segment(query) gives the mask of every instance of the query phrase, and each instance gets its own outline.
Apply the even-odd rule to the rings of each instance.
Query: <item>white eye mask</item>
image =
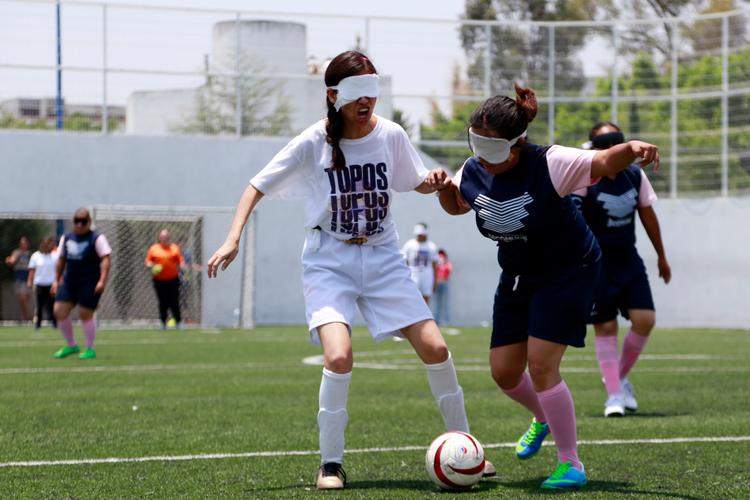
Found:
[[[337,86],[327,87],[337,91],[336,99],[334,106],[337,112],[347,104],[354,102],[362,97],[378,98],[379,94],[379,78],[377,74],[367,74],[348,77],[341,80]]]
[[[474,155],[492,164],[500,164],[507,160],[510,155],[510,148],[514,145],[522,138],[526,137],[526,131],[511,140],[505,139],[488,137],[476,134],[469,128],[469,141],[470,147]]]

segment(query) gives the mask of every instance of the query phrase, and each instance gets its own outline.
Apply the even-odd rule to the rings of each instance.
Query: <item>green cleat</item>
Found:
[[[534,417],[528,430],[519,440],[516,446],[516,453],[518,458],[522,460],[530,459],[537,454],[541,447],[543,441],[550,431],[548,424],[538,422]]]
[[[92,348],[87,348],[84,352],[80,354],[79,359],[83,360],[92,359],[96,358],[96,351]]]
[[[559,463],[557,468],[549,478],[542,483],[541,489],[555,489],[559,490],[580,488],[587,484],[587,480],[585,470],[580,471],[572,466],[570,460],[563,463]]]
[[[53,357],[60,359],[64,358],[72,354],[80,352],[80,349],[78,345],[73,346],[65,346],[56,351],[53,355]]]

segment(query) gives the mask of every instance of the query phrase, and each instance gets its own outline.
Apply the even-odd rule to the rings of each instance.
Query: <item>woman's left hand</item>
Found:
[[[446,189],[451,186],[451,178],[444,169],[438,167],[437,169],[431,170],[426,177],[423,182],[416,190],[422,193],[427,194]]]

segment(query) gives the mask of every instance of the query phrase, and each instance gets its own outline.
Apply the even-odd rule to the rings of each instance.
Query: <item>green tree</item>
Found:
[[[286,97],[276,84],[267,78],[255,76],[263,73],[262,68],[247,57],[241,57],[239,64],[239,86],[236,78],[229,76],[209,76],[205,84],[197,90],[194,112],[184,122],[170,126],[171,130],[178,133],[217,134],[235,134],[237,130],[237,105],[240,109],[240,135],[283,135],[291,132],[290,125],[290,113]],[[273,102],[274,106],[268,107]]]

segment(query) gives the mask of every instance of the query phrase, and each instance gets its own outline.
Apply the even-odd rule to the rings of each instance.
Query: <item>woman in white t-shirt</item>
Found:
[[[371,61],[358,51],[347,51],[332,59],[325,72],[327,118],[315,123],[291,141],[253,178],[240,199],[227,239],[208,261],[208,277],[216,277],[219,268],[224,269],[236,258],[241,233],[251,212],[264,195],[301,195],[308,198],[305,227],[307,232],[302,257],[306,314],[311,342],[322,345],[324,366],[320,389],[318,418],[321,462],[316,478],[317,489],[339,489],[345,486],[345,474],[342,467],[345,429],[348,421],[347,402],[353,364],[351,325],[358,305],[373,338],[377,341],[393,336],[406,336],[426,366],[430,387],[442,414],[446,429],[469,432],[462,393],[448,348],[399,251],[396,232],[390,210],[392,191],[430,193],[450,187],[450,179],[442,169],[427,171],[403,129],[395,123],[373,114],[379,92],[377,71]],[[495,474],[489,462],[485,474]]]
[[[56,268],[59,253],[55,248],[55,241],[54,237],[47,237],[40,244],[40,249],[32,254],[29,263],[29,272],[27,285],[30,289],[33,285],[36,301],[35,329],[40,329],[44,310],[46,311],[54,329],[57,328],[57,322],[53,312],[54,300],[51,293],[52,284],[55,282]]]
[[[658,168],[658,147],[639,141],[631,141],[603,151],[587,151],[555,145],[541,146],[526,142],[526,130],[538,111],[534,90],[516,86],[516,98],[497,96],[488,99],[474,111],[470,119],[469,142],[474,154],[457,173],[451,188],[440,192],[440,203],[449,214],[457,215],[474,211],[478,231],[498,245],[498,263],[502,269],[494,301],[490,364],[493,379],[505,394],[528,409],[534,416],[530,427],[517,444],[516,453],[519,459],[529,459],[538,452],[546,435],[552,431],[557,449],[558,465],[554,473],[542,484],[542,488],[564,489],[584,486],[587,482],[584,466],[578,458],[575,410],[572,395],[560,374],[560,363],[568,346],[583,347],[594,288],[600,269],[601,252],[596,240],[569,195],[579,188],[593,184],[601,177],[621,171],[638,157],[641,168],[652,162]]]

